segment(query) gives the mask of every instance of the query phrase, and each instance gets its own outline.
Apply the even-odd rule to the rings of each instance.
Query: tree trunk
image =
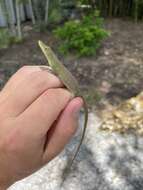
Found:
[[[6,22],[6,26],[9,27],[8,18],[8,12],[5,0],[0,0],[0,2],[4,16]]]
[[[20,1],[16,0],[16,12],[17,26],[17,30],[19,39],[22,39],[22,33],[21,24],[20,11],[19,2]]]
[[[113,0],[110,0],[109,3],[109,17],[112,17],[113,11]]]
[[[12,13],[13,5],[13,1],[11,0],[7,3],[7,9],[9,10],[8,13],[8,20],[10,32],[11,32],[13,36],[16,36],[16,29],[14,21],[12,15],[13,17]]]
[[[41,11],[40,13],[39,4],[40,6],[39,0],[33,0],[34,8],[35,14],[38,24],[40,24],[42,19],[41,16]]]
[[[46,4],[45,15],[45,24],[47,25],[48,24],[48,20],[49,10],[49,0],[46,0]]]
[[[134,17],[135,22],[137,23],[138,19],[138,0],[135,0],[135,4]]]
[[[34,14],[33,7],[32,0],[29,0],[29,4],[31,15],[32,20],[32,24],[35,25],[36,23],[35,15]]]

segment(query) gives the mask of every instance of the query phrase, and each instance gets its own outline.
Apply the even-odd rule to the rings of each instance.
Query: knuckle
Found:
[[[30,74],[28,79],[33,88],[40,89],[41,89],[47,85],[47,81],[43,75],[42,76],[41,71],[37,71],[39,72],[33,73]]]
[[[28,72],[26,71],[30,69],[30,66],[24,65],[26,66],[22,66],[14,75],[14,76],[21,75],[21,77],[24,73]]]
[[[46,102],[47,100],[53,104],[53,108],[55,106],[59,103],[59,99],[61,98],[57,98],[56,92],[55,91],[57,90],[53,89],[49,89],[47,90],[46,90],[42,96],[43,102]]]
[[[31,84],[33,88],[40,89],[48,89],[48,88],[56,85],[57,87],[59,84],[59,82],[55,76],[48,73],[49,72],[40,71],[36,71],[38,72],[32,73],[30,74],[29,79],[28,79]]]
[[[61,88],[58,88],[54,89],[49,89],[45,92],[43,97],[47,99],[51,100],[54,105],[60,104],[64,104],[68,102],[71,98],[71,93],[67,90]]]
[[[66,99],[70,99],[72,96],[72,95],[67,89],[63,88],[59,88],[57,89],[53,89],[55,90],[55,94],[56,96],[60,96]]]
[[[23,72],[28,69],[29,69],[30,66],[25,65],[21,67],[18,71],[19,72]]]
[[[48,82],[43,76],[42,78],[39,76],[37,76],[37,78],[35,82],[33,84],[36,89],[43,89],[48,87]]]

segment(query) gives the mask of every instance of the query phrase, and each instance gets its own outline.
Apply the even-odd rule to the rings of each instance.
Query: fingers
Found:
[[[22,79],[15,87],[14,89],[13,87],[9,93],[9,96],[4,100],[3,101],[1,106],[2,106],[3,113],[4,113],[9,116],[16,116],[23,112],[29,105],[33,102],[45,91],[50,88],[53,88],[62,87],[63,84],[61,82],[57,77],[52,74],[51,74],[46,71],[41,71],[43,70],[39,71],[33,72],[29,74],[25,73],[23,78]],[[13,86],[15,84],[11,84],[13,83],[12,81],[9,85]]]
[[[0,94],[0,99],[1,97],[0,101],[1,101],[3,96],[5,99],[5,96],[9,94],[13,88],[15,88],[18,84],[18,83],[22,82],[20,81],[24,79],[22,78],[25,78],[30,74],[34,72],[39,71],[41,70],[39,66],[24,66],[21,68],[11,77],[2,90]]]
[[[43,159],[45,163],[49,161],[53,158],[59,153],[61,152],[64,147],[68,142],[75,132],[77,128],[78,124],[78,119],[80,108],[82,107],[83,103],[82,99],[80,98],[76,98],[71,101],[61,115],[53,128],[49,131],[47,139],[48,140],[47,143]]]
[[[45,136],[47,132],[51,126],[55,121],[61,112],[66,106],[69,101],[71,100],[72,96],[70,92],[64,89],[58,88],[56,89],[50,89],[45,92],[36,100],[19,116],[19,119],[21,123],[24,123],[25,129],[23,129],[28,131],[28,132],[33,134],[34,133],[38,136],[46,137]]]

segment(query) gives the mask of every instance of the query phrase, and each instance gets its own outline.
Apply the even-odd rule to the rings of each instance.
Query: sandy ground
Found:
[[[125,134],[123,135],[115,133],[104,132],[100,130],[100,125],[101,121],[97,117],[95,113],[90,113],[89,116],[88,128],[87,130],[86,137],[82,146],[79,154],[75,162],[71,171],[67,177],[64,183],[62,183],[65,168],[71,155],[72,151],[79,142],[79,138],[81,131],[79,130],[75,137],[60,156],[59,156],[41,170],[30,177],[14,185],[10,190],[76,190],[131,190],[139,190],[143,189],[143,137],[138,137],[133,134]],[[81,117],[80,125],[82,125],[83,118]]]

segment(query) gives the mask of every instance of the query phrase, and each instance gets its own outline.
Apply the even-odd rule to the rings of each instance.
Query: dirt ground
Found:
[[[60,58],[73,74],[78,79],[82,89],[91,107],[102,105],[105,101],[109,102],[114,105],[115,105],[124,100],[139,93],[143,88],[143,23],[136,24],[130,21],[124,21],[116,19],[112,20],[105,20],[105,26],[110,32],[110,37],[103,42],[102,46],[95,56],[86,58],[79,58],[77,59],[74,55],[70,55],[66,57],[59,55]],[[0,50],[0,86],[1,88],[11,75],[19,68],[23,65],[38,65],[45,64],[46,61],[39,48],[36,42],[40,39],[51,46],[56,50],[57,44],[51,33],[38,33],[31,30],[29,32],[29,27],[26,26],[24,27],[26,38],[23,43],[14,45],[9,48],[4,50]]]

